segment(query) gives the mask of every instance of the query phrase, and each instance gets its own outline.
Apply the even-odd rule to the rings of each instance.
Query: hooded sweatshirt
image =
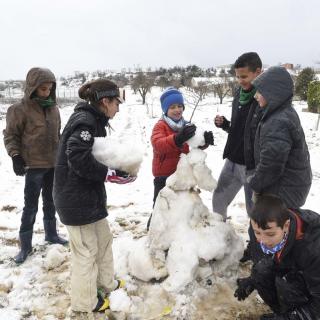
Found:
[[[253,175],[247,179],[251,188],[258,193],[270,193],[279,195],[289,208],[298,208],[304,205],[311,186],[312,176],[309,153],[304,134],[298,115],[292,106],[293,86],[293,82],[289,73],[282,67],[271,67],[254,80],[253,84],[266,100],[267,104],[264,108],[264,113],[258,125],[254,143],[254,156],[256,169]]]
[[[60,135],[60,116],[58,107],[56,105],[46,108],[42,107],[32,98],[36,89],[43,83],[52,82],[53,85],[50,96],[56,102],[56,80],[54,75],[50,70],[42,68],[33,68],[27,73],[25,92],[23,99],[19,102],[9,107],[6,117],[6,128],[3,132],[4,138],[4,143],[8,154],[12,157],[18,154],[22,156],[28,168],[53,168],[55,163],[56,154]]]

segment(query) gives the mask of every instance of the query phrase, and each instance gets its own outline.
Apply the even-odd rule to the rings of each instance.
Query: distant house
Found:
[[[298,75],[300,68],[299,70],[299,65],[295,66],[293,65],[295,64],[289,63],[285,63],[280,65],[285,68],[286,68],[286,69],[290,74],[292,77],[296,77]]]
[[[288,70],[294,70],[294,65],[291,63],[285,63],[283,64],[280,65]]]

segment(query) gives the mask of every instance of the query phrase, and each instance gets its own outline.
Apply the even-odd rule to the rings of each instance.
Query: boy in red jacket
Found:
[[[183,118],[183,112],[185,108],[183,96],[181,92],[175,88],[169,86],[163,93],[160,98],[161,106],[163,113],[162,117],[155,125],[152,132],[151,141],[153,149],[153,155],[152,170],[154,177],[154,189],[153,206],[160,191],[165,186],[167,178],[176,171],[177,166],[181,153],[185,154],[189,152],[189,147],[185,142],[195,135],[196,127],[195,125],[190,123]],[[212,131],[207,133],[205,133],[205,143],[208,145],[213,143]],[[151,218],[150,216],[147,227],[149,229]]]

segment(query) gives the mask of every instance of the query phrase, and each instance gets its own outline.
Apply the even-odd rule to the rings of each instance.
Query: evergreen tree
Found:
[[[302,101],[303,100],[305,101],[307,100],[307,96],[308,86],[310,82],[315,80],[316,79],[314,70],[312,68],[308,67],[309,68],[304,68],[299,74],[296,81],[295,91],[296,95],[300,97]]]
[[[320,81],[313,81],[309,83],[307,95],[308,109],[310,112],[319,113],[320,113]]]

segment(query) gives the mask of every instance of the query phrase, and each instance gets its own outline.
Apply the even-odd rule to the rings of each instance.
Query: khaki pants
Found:
[[[71,307],[73,311],[90,312],[94,309],[98,302],[97,295],[97,288],[101,288],[107,292],[110,292],[115,289],[114,272],[112,246],[112,242],[113,238],[106,219],[102,219],[94,223],[81,226],[67,226],[71,251],[72,272],[71,279]]]

